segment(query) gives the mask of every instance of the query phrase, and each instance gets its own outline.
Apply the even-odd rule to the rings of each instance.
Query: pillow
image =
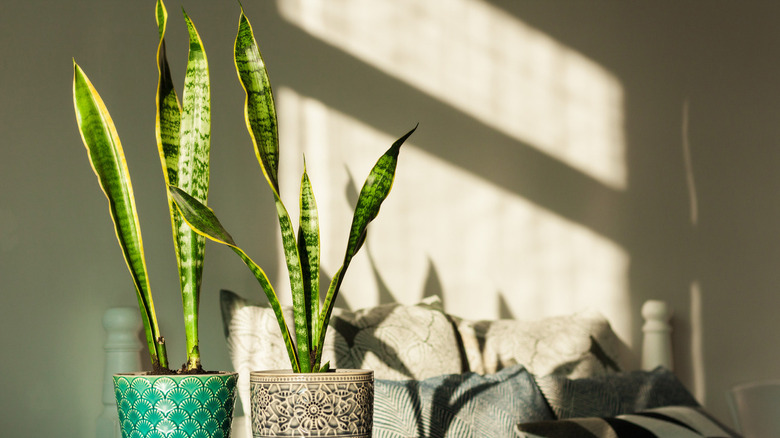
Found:
[[[668,406],[615,417],[599,418],[595,417],[519,424],[516,430],[518,437],[533,438],[653,438],[657,437],[668,438],[716,438],[739,437],[736,433],[720,423],[699,407],[679,406]]]
[[[550,420],[555,418],[547,406],[532,377],[524,367],[519,365],[503,370],[497,374],[484,376],[474,373],[444,375],[419,381],[413,380],[401,381],[375,380],[375,390],[373,438],[440,437],[484,437],[497,438],[514,436],[515,425],[521,422]]]
[[[640,371],[624,372],[578,379],[569,379],[564,376],[552,375],[535,378],[540,390],[558,419],[582,417],[610,417],[658,407],[676,405],[699,406],[695,399],[673,373],[661,366],[652,371]]]
[[[353,312],[334,308],[323,349],[323,363],[330,361],[331,368],[361,368],[374,370],[376,379],[422,379],[443,374],[463,372],[460,351],[453,326],[443,311],[441,303],[436,296],[414,305],[386,304]],[[222,290],[221,301],[224,327],[232,363],[239,374],[238,389],[245,412],[249,411],[249,372],[255,370],[290,369],[289,360],[274,313],[269,307],[252,304],[232,292]],[[292,309],[287,305],[284,310],[288,324],[292,324]]]
[[[514,320],[472,321],[454,318],[471,371],[489,374],[516,364],[522,364],[532,373],[537,375],[560,374],[574,378],[591,376],[619,370],[619,352],[621,341],[601,314],[594,312],[585,312],[562,316],[558,316],[529,321]]]

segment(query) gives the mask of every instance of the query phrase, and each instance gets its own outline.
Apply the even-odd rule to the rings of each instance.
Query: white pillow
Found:
[[[471,370],[478,373],[491,374],[516,364],[522,364],[534,375],[560,374],[573,378],[586,377],[617,371],[621,368],[619,354],[621,341],[611,328],[608,321],[600,313],[586,312],[527,321],[517,320],[473,321],[453,317],[457,326]]]

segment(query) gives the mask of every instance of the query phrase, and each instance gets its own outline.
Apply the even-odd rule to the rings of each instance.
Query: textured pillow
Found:
[[[596,312],[587,312],[528,321],[515,320],[473,321],[454,318],[471,371],[488,374],[516,364],[522,364],[534,375],[560,374],[572,377],[586,377],[619,370],[619,350],[621,342],[604,317]]]
[[[473,437],[498,438],[515,436],[514,427],[521,422],[551,420],[554,416],[547,406],[532,377],[522,366],[514,366],[493,375],[483,375],[469,373],[439,376],[420,381],[411,380],[405,381],[375,380],[375,390],[373,438],[438,437]]]
[[[681,406],[672,406],[643,411],[638,413],[606,418],[597,417],[518,424],[516,436],[530,438],[653,438],[657,437],[668,438],[720,438],[739,437],[739,435],[724,426],[700,408]]]
[[[331,368],[356,368],[373,369],[377,379],[422,379],[443,374],[463,372],[459,346],[452,324],[442,310],[440,301],[434,297],[416,305],[388,304],[353,312],[340,309],[334,309],[323,349],[323,363],[330,360]],[[246,300],[231,292],[222,290],[221,301],[224,327],[232,362],[239,375],[239,395],[247,413],[249,406],[249,372],[255,370],[290,369],[289,359],[273,312],[269,307],[251,304]],[[287,306],[284,310],[288,324],[292,323],[292,310]]]
[[[578,379],[570,379],[560,375],[537,376],[536,381],[542,393],[558,419],[582,417],[610,417],[658,407],[675,405],[690,406],[699,406],[695,399],[671,371],[659,367],[652,371],[641,371],[623,372]]]

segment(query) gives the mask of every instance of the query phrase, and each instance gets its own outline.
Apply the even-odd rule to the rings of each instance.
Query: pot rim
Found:
[[[126,377],[146,377],[159,378],[163,377],[178,378],[193,377],[216,376],[223,376],[238,375],[238,372],[232,371],[219,371],[196,374],[181,374],[177,373],[171,374],[151,374],[151,371],[137,371],[133,372],[127,372],[115,373],[111,376]]]
[[[332,375],[333,373],[342,374],[373,374],[375,370],[369,369],[359,369],[339,368],[337,369],[332,369],[325,372],[311,372],[309,373],[295,372],[291,369],[258,370],[254,370],[250,371],[250,374],[263,375],[289,375],[303,376]]]
[[[270,370],[250,371],[249,379],[251,383],[261,383],[300,382],[314,383],[317,382],[362,382],[374,382],[374,371],[369,369],[337,369],[326,372],[310,373],[296,373],[289,369],[284,370]]]

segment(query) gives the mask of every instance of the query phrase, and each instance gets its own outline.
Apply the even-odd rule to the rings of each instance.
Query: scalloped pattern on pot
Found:
[[[123,438],[229,438],[236,394],[237,373],[193,375],[148,375],[140,374],[114,374],[113,379],[119,417]]]
[[[374,387],[373,372],[368,370],[350,371],[330,373],[275,374],[271,372],[252,372],[250,376],[251,410],[251,418],[253,437],[307,437],[311,436],[328,437],[370,437],[372,432]]]

